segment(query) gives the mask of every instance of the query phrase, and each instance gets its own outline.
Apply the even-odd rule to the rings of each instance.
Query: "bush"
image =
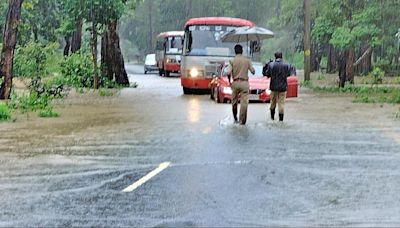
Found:
[[[99,95],[103,97],[112,96],[114,95],[114,92],[108,89],[102,88],[100,88],[99,91]]]
[[[374,67],[374,68],[370,74],[373,78],[374,79],[373,84],[382,84],[384,75],[385,74],[384,71],[380,70],[382,69],[378,67]]]
[[[50,101],[50,97],[45,95],[41,96],[34,92],[32,92],[28,94],[24,94],[18,97],[17,95],[16,100],[14,106],[15,108],[20,110],[22,113],[26,113],[31,111],[42,110],[46,109],[49,105]]]
[[[55,117],[59,117],[59,114],[55,112],[54,113],[51,106],[48,106],[46,109],[42,110],[39,111],[38,116],[44,118]]]
[[[14,73],[16,76],[27,77],[31,78],[34,77],[40,78],[49,75],[49,69],[50,64],[47,63],[50,59],[53,63],[55,58],[56,59],[54,50],[56,50],[58,44],[53,43],[47,44],[37,43],[31,41],[24,46],[18,46],[16,49],[14,63]]]
[[[65,80],[64,82],[69,86],[76,88],[82,88],[80,87],[88,88],[92,86],[93,82],[93,71],[91,58],[90,56],[77,53],[73,53],[64,60],[61,64],[61,73]]]
[[[8,106],[4,103],[0,103],[0,121],[2,121],[9,120],[11,117],[10,113],[8,109]]]

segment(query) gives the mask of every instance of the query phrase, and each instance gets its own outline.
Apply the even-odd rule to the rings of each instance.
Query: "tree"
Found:
[[[325,9],[321,10],[322,14],[316,18],[316,23],[313,29],[313,36],[316,40],[333,45],[338,52],[340,86],[343,87],[346,81],[354,82],[354,69],[364,58],[371,58],[369,47],[374,47],[380,43],[379,35],[381,32],[377,25],[379,18],[379,6],[377,2],[373,1],[351,0],[337,1],[328,2]],[[364,50],[356,53],[356,50]],[[356,60],[356,54],[360,57]]]
[[[94,75],[93,76],[93,86],[96,90],[99,86],[99,76],[97,60],[97,56],[98,52],[97,47],[97,42],[99,30],[103,26],[109,25],[112,21],[119,18],[122,14],[124,7],[122,0],[85,0],[82,4],[82,8],[83,12],[82,14],[84,19],[91,24],[90,30],[91,34],[90,43],[92,55]]]
[[[9,3],[3,36],[3,45],[0,58],[0,79],[3,79],[1,83],[0,90],[0,99],[8,99],[10,96],[12,85],[12,72],[14,53],[15,48],[17,41],[18,24],[20,19],[21,11],[22,0],[9,0]]]
[[[82,39],[83,17],[83,12],[82,8],[83,0],[61,0],[60,5],[61,10],[62,8],[62,22],[59,28],[58,27],[58,32],[63,36],[66,44],[64,50],[64,56],[68,56],[70,51],[73,53],[75,53],[79,51],[81,47]]]
[[[124,59],[120,47],[120,42],[119,37],[117,33],[117,20],[113,20],[107,27],[106,31],[103,33],[102,38],[101,61],[102,73],[105,77],[106,75],[110,81],[114,79],[114,76],[117,84],[128,86],[129,82],[127,75],[124,65]]]

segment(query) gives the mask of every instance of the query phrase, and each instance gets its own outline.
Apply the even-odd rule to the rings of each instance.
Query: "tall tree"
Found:
[[[113,20],[107,27],[105,31],[102,36],[101,57],[101,62],[102,74],[108,77],[109,80],[113,80],[115,76],[115,81],[117,84],[126,86],[129,85],[129,81],[127,75],[124,65],[124,59],[121,50],[120,45],[120,41],[119,37],[117,33],[117,20]]]
[[[9,4],[8,9],[3,36],[3,45],[0,58],[0,77],[2,81],[0,88],[0,99],[8,99],[10,96],[12,85],[12,72],[14,53],[15,48],[17,41],[18,24],[20,19],[21,11],[22,0],[9,0]]]
[[[340,85],[342,88],[346,81],[354,82],[354,70],[357,65],[361,63],[364,58],[371,58],[369,47],[373,47],[380,44],[380,35],[382,32],[377,25],[380,7],[377,1],[349,0],[337,1],[328,2],[326,10],[321,10],[321,15],[316,19],[316,23],[313,29],[313,35],[319,42],[326,42],[334,46],[338,52]],[[356,57],[356,50],[366,50],[363,52],[359,51]]]
[[[311,61],[310,57],[311,53],[310,47],[311,49],[311,40],[310,33],[311,19],[310,4],[309,0],[304,0],[304,15],[305,13],[304,20],[304,69],[304,80],[309,82],[310,78],[310,73]]]
[[[88,22],[92,24],[90,30],[91,34],[90,43],[92,55],[93,67],[94,72],[93,79],[93,86],[96,90],[99,86],[99,76],[97,60],[98,51],[97,47],[97,43],[99,31],[100,27],[108,25],[114,20],[122,15],[124,5],[122,0],[85,0],[82,5],[83,13],[83,18]]]

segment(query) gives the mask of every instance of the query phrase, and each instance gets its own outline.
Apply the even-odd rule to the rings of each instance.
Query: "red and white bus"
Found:
[[[182,50],[184,31],[169,31],[160,33],[157,37],[156,52],[156,56],[157,66],[159,70],[159,75],[162,76],[163,74],[169,78],[171,72],[179,73],[180,69],[180,66]]]
[[[185,94],[198,90],[210,91],[210,82],[217,73],[218,68],[221,64],[234,57],[234,47],[237,43],[225,42],[221,42],[221,35],[237,27],[248,26],[254,26],[254,23],[248,20],[235,18],[221,17],[205,17],[203,18],[191,18],[185,23],[184,32],[185,33],[181,63],[181,84]],[[248,51],[252,44],[247,42],[240,43],[243,47],[243,55],[247,56],[250,52]]]

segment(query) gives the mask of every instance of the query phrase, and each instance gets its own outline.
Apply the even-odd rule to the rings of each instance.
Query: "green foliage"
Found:
[[[324,80],[325,79],[325,75],[321,73],[319,73],[316,79],[319,80]]]
[[[49,75],[49,67],[53,65],[47,63],[50,58],[53,62],[55,58],[55,49],[59,46],[54,43],[50,43],[46,45],[45,44],[37,43],[30,41],[26,45],[22,46],[18,46],[15,53],[14,64],[14,74],[18,76],[31,78],[34,77],[43,77]]]
[[[59,117],[59,114],[53,111],[51,106],[48,107],[42,110],[39,110],[38,115],[40,117],[44,118],[55,117]]]
[[[54,0],[50,1],[38,0],[24,0],[22,5],[21,20],[21,24],[19,24],[19,36],[18,43],[23,45],[33,39],[36,42],[40,41],[47,42],[58,42],[56,29],[60,26],[61,17],[62,13],[60,13],[62,8],[60,4],[64,0]]]
[[[331,40],[328,42],[339,48],[345,48],[351,45],[355,38],[350,29],[346,27],[339,27],[333,32]]]
[[[354,94],[355,96],[354,102],[361,103],[389,103],[400,104],[400,89],[398,88],[378,86],[371,86],[369,87],[365,86],[361,86],[347,85],[343,88],[339,87],[327,86],[314,86],[310,84],[308,87],[313,89],[313,91],[323,93],[345,93]]]
[[[69,86],[76,88],[84,87],[87,88],[92,86],[93,80],[93,71],[92,66],[91,57],[87,55],[76,53],[69,55],[62,63],[61,66],[61,73],[65,80],[64,83]]]
[[[299,84],[300,87],[311,88],[313,87],[312,82],[310,81],[300,81]]]
[[[112,96],[115,94],[112,90],[103,88],[100,88],[99,91],[99,95],[103,97]]]
[[[50,101],[50,97],[48,96],[39,96],[37,93],[33,92],[32,93],[24,94],[20,96],[18,96],[16,102],[14,106],[15,108],[20,110],[22,114],[23,113],[32,112],[30,111],[44,110],[48,106]]]
[[[384,71],[383,71],[378,67],[374,67],[373,71],[370,74],[370,76],[372,76],[374,80],[373,79],[373,84],[382,84],[384,75]]]
[[[399,84],[400,84],[400,76],[397,76],[396,78],[395,76],[394,83]]]
[[[124,4],[122,0],[87,0],[83,1],[77,0],[69,0],[76,3],[75,4],[80,6],[81,13],[82,17],[86,19],[87,22],[91,22],[97,24],[105,25],[109,24],[112,20],[116,20],[121,17],[124,10]]]
[[[0,105],[0,121],[2,121],[9,120],[11,117],[10,113],[8,109],[8,107],[5,103],[1,102]]]

